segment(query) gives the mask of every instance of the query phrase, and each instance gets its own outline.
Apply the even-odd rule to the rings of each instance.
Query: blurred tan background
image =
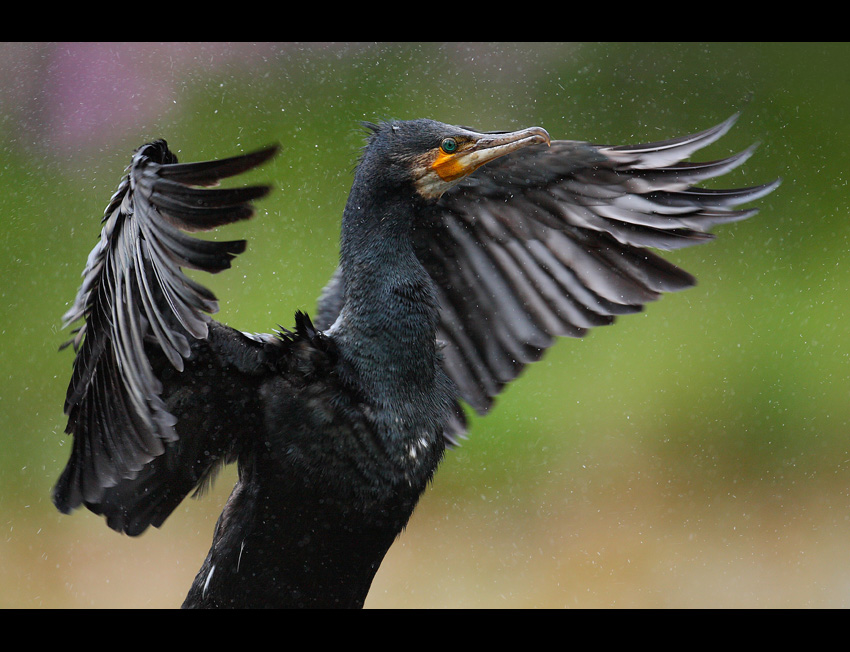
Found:
[[[850,174],[850,49],[847,45],[759,44],[27,44],[3,43],[0,51],[0,606],[30,608],[176,607],[180,604],[210,545],[213,525],[236,477],[230,468],[209,497],[184,503],[161,528],[134,539],[114,533],[90,513],[57,514],[48,495],[70,452],[62,407],[73,355],[56,349],[68,337],[59,320],[76,293],[85,259],[100,232],[99,219],[136,146],[163,136],[184,161],[226,156],[276,141],[283,146],[280,156],[250,179],[272,181],[276,189],[251,223],[226,227],[220,237],[249,239],[249,250],[223,275],[204,279],[223,301],[218,319],[243,330],[269,332],[279,324],[290,327],[295,309],[310,310],[336,264],[339,221],[363,135],[360,120],[427,117],[488,130],[544,126],[553,137],[630,145],[706,129],[743,108],[738,126],[704,155],[715,159],[760,142],[750,162],[719,183],[749,185],[783,177],[782,187],[760,202],[761,213],[747,222],[719,227],[716,242],[667,256],[699,277],[700,284],[579,340],[563,340],[507,390],[490,416],[474,420],[469,440],[449,454],[413,518],[378,573],[366,607],[850,607],[850,390],[848,178]]]

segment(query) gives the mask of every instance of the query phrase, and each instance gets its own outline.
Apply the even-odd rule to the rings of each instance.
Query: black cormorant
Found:
[[[463,402],[481,414],[488,412],[496,395],[560,336],[579,336],[669,292],[693,286],[695,278],[647,249],[672,249],[710,241],[709,227],[753,215],[736,207],[770,193],[776,183],[726,191],[696,186],[741,164],[752,150],[709,163],[682,162],[694,152],[719,138],[733,125],[734,118],[692,136],[637,146],[611,147],[551,138],[538,126],[509,133],[482,133],[429,120],[393,121],[371,125],[342,218],[340,265],[320,298],[315,320],[296,312],[294,330],[261,335],[240,332],[208,318],[218,309],[214,294],[182,273],[184,267],[219,273],[246,243],[205,241],[185,234],[248,218],[268,187],[205,188],[268,161],[275,147],[219,161],[180,164],[162,139],[138,148],[105,212],[101,237],[87,261],[79,294],[64,318],[66,324],[84,319],[73,340],[76,356],[65,407],[74,447],[52,497],[65,514],[83,504],[117,530],[133,535],[163,523],[185,496],[208,481],[223,463],[238,462],[239,479],[217,523],[211,549],[184,602],[185,607],[361,607],[387,549],[405,525],[449,445],[465,432]]]

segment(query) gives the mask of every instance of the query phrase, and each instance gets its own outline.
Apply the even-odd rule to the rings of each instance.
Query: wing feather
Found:
[[[593,327],[612,323],[617,315],[636,312],[665,293],[694,286],[695,278],[649,249],[669,250],[711,241],[710,226],[752,217],[756,209],[737,210],[737,206],[763,197],[777,187],[778,182],[738,189],[706,189],[696,185],[727,173],[743,163],[753,154],[753,147],[731,156],[704,163],[683,160],[727,133],[737,118],[737,114],[717,126],[689,136],[635,146],[609,147],[574,141],[552,141],[551,146],[533,145],[481,168],[440,199],[439,228],[416,231],[418,256],[440,287],[442,311],[440,329],[446,370],[456,383],[461,397],[481,415],[489,410],[496,395],[560,335],[580,337]]]
[[[104,214],[101,237],[89,255],[76,299],[64,316],[64,325],[83,320],[72,341],[76,354],[72,376],[66,396],[67,432],[74,434],[74,445],[69,462],[54,490],[54,503],[65,513],[83,503],[96,506],[109,488],[136,477],[146,464],[163,453],[168,442],[177,442],[176,421],[161,397],[163,385],[149,358],[152,350],[161,352],[172,367],[181,372],[191,351],[190,338],[207,339],[210,315],[219,309],[215,295],[182,272],[184,267],[215,273],[229,268],[233,258],[245,249],[244,241],[217,242],[197,239],[184,232],[208,230],[252,216],[252,202],[268,194],[269,187],[211,188],[223,179],[247,171],[274,156],[276,147],[217,161],[180,164],[162,139],[138,148]]]

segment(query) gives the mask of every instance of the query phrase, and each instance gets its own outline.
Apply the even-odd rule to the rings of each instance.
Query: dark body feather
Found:
[[[304,315],[298,315],[296,332],[265,346],[264,374],[246,393],[256,398],[254,435],[239,453],[239,480],[216,527],[213,546],[184,604],[188,607],[361,607],[375,573],[390,545],[407,522],[443,451],[441,432],[434,427],[428,439],[430,447],[413,460],[407,448],[383,441],[386,428],[357,387],[331,341],[315,330]],[[234,405],[236,416],[252,413]]]
[[[85,319],[73,342],[77,353],[65,407],[75,445],[54,491],[54,502],[64,513],[82,505],[105,517],[110,527],[134,536],[163,523],[185,496],[208,483],[223,463],[237,462],[240,477],[216,526],[212,547],[184,603],[185,607],[361,607],[384,554],[405,525],[449,445],[465,433],[464,403],[485,414],[502,388],[563,335],[579,336],[668,292],[690,287],[695,279],[646,248],[667,249],[707,242],[711,225],[746,218],[755,211],[735,208],[770,192],[776,184],[733,190],[706,190],[694,185],[739,165],[750,152],[705,164],[682,162],[694,151],[717,139],[731,127],[733,120],[689,137],[641,146],[612,148],[571,141],[551,141],[541,128],[489,135],[426,120],[372,125],[343,216],[339,267],[319,300],[315,327],[307,315],[297,312],[294,331],[251,336],[211,320],[217,298],[182,272],[184,266],[215,273],[226,268],[245,243],[203,241],[185,234],[248,218],[267,187],[209,188],[270,159],[274,148],[219,161],[180,164],[161,140],[139,149],[106,212],[101,239],[88,259],[82,286],[65,322]]]

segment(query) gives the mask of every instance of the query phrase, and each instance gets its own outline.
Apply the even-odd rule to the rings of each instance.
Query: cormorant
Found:
[[[314,321],[298,311],[294,329],[259,335],[240,332],[209,318],[219,307],[211,291],[183,274],[182,267],[219,273],[245,248],[245,241],[209,242],[185,234],[245,219],[269,187],[205,188],[270,160],[277,147],[217,161],[180,164],[163,139],[139,147],[105,211],[101,237],[88,259],[77,298],[64,317],[65,325],[84,319],[73,340],[76,356],[65,405],[74,448],[52,496],[64,514],[83,504],[117,530],[136,536],[152,525],[159,527],[186,495],[207,483],[223,463],[238,462],[239,479],[215,527],[213,543],[183,607],[360,607],[388,548],[405,525],[449,445],[465,432],[464,403],[484,415],[501,389],[561,336],[582,336],[589,328],[612,323],[617,315],[640,311],[645,303],[695,284],[693,277],[646,248],[670,250],[710,241],[709,226],[747,218],[756,210],[735,208],[770,193],[778,182],[734,190],[704,189],[695,184],[725,173],[745,161],[752,150],[706,164],[682,161],[727,132],[737,115],[717,126],[690,136],[643,145],[611,147],[551,138],[541,127],[487,134],[426,119],[371,124],[342,219],[340,265],[322,294]]]

